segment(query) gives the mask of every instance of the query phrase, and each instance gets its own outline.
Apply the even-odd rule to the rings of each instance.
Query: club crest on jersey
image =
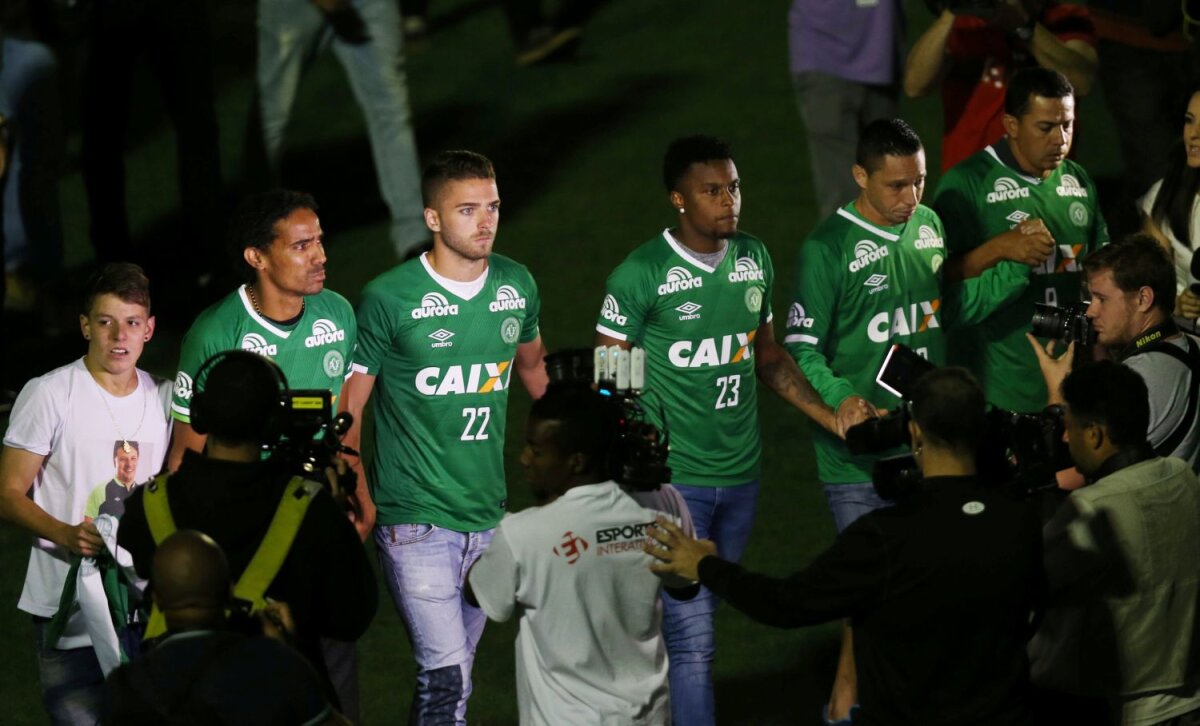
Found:
[[[433,366],[421,369],[415,376],[415,386],[418,392],[427,396],[441,396],[474,393],[485,394],[507,389],[511,360],[494,363],[477,363],[466,366],[460,365],[452,365],[444,368]]]
[[[188,400],[192,399],[193,389],[193,379],[185,372],[181,370],[177,374],[174,384],[174,394],[181,399]]]
[[[1063,174],[1060,179],[1060,186],[1056,187],[1055,191],[1060,196],[1085,198],[1089,196],[1087,189],[1080,184],[1077,178],[1069,174]]]
[[[489,304],[489,311],[496,312],[522,309],[526,309],[526,301],[515,288],[509,285],[502,285],[497,289],[496,299]]]
[[[804,308],[798,303],[793,303],[789,309],[787,323],[788,328],[810,328],[814,325],[814,320],[806,316]]]
[[[240,343],[240,349],[261,355],[268,356],[276,356],[278,351],[277,345],[268,343],[263,335],[256,333],[247,333],[243,337]]]
[[[694,277],[690,271],[680,266],[674,266],[669,269],[666,276],[666,281],[658,287],[657,291],[660,296],[686,290],[703,287],[703,279],[698,277]]]
[[[312,348],[324,345],[345,340],[345,331],[337,328],[336,324],[327,319],[319,319],[313,322],[312,334],[305,339],[305,348]]]
[[[944,241],[936,232],[933,228],[927,225],[920,225],[918,232],[918,237],[914,243],[914,247],[919,250],[930,249],[944,249]]]
[[[936,315],[940,307],[940,298],[929,301],[922,301],[899,307],[890,313],[886,311],[878,313],[869,321],[867,330],[869,339],[877,343],[886,343],[891,337],[910,335],[941,327]]]
[[[746,333],[738,333],[717,338],[705,338],[698,341],[677,341],[671,345],[668,351],[668,358],[671,364],[679,368],[697,368],[718,366],[748,360],[753,357],[753,343],[757,330]]]
[[[627,316],[621,314],[619,304],[613,295],[607,294],[604,299],[602,307],[601,316],[604,319],[619,325],[626,325],[628,321]]]
[[[741,257],[736,260],[734,270],[728,274],[728,282],[760,281],[764,280],[764,273],[755,260],[749,257]]]
[[[1030,189],[1026,187],[1022,187],[1017,181],[1009,177],[1000,177],[995,180],[993,187],[994,191],[988,193],[986,200],[989,204],[1021,198],[1026,198],[1030,197]]]
[[[1077,226],[1086,227],[1088,224],[1090,216],[1087,207],[1082,203],[1078,201],[1074,201],[1069,205],[1068,214],[1071,222]]]
[[[422,319],[445,316],[455,316],[459,314],[459,305],[451,304],[443,294],[436,292],[431,292],[424,295],[421,301],[421,307],[412,309],[411,314],[412,319]]]
[[[854,251],[855,259],[849,263],[848,268],[850,272],[857,272],[885,257],[889,256],[889,249],[885,246],[881,246],[870,240],[864,239],[855,244]]]

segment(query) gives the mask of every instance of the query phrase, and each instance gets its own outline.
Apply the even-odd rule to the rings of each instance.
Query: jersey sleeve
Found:
[[[203,319],[198,321],[186,334],[182,343],[171,405],[171,417],[184,423],[190,423],[190,407],[196,375],[205,362],[216,353],[236,346],[230,345],[222,345]]]
[[[944,309],[944,320],[947,328],[966,327],[981,322],[997,311],[1018,300],[1030,283],[1030,267],[1016,262],[1003,260],[976,277],[948,285],[942,295],[946,303]]]
[[[528,281],[528,292],[524,318],[518,343],[527,343],[536,339],[540,333],[540,294],[535,280],[530,275]]]
[[[826,403],[835,409],[848,397],[856,392],[851,382],[837,375],[830,366],[832,350],[827,337],[833,328],[833,321],[838,312],[838,299],[842,281],[842,267],[830,246],[819,240],[810,238],[801,248],[797,263],[796,284],[789,309],[784,344],[814,388]]]
[[[642,272],[639,266],[627,259],[609,277],[606,284],[606,292],[596,326],[596,331],[611,338],[632,343],[637,341],[643,329],[654,298],[649,294],[651,284],[648,280],[648,276]]]
[[[61,386],[54,386],[45,378],[34,378],[23,387],[14,404],[3,442],[5,446],[30,452],[42,456],[49,455],[60,438],[64,423],[61,411],[66,411],[66,395],[61,393]]]
[[[396,330],[395,317],[391,297],[368,289],[364,293],[357,311],[356,349],[353,356],[352,371],[377,376],[391,346]]]
[[[88,518],[93,519],[99,517],[99,510],[106,498],[107,481],[93,488],[86,500],[83,515]]]
[[[764,244],[763,255],[764,279],[766,286],[763,295],[763,301],[760,313],[760,325],[771,322],[773,318],[772,302],[775,285],[775,272],[772,259]]]
[[[468,580],[478,603],[489,619],[499,622],[504,622],[512,616],[515,608],[519,577],[517,562],[505,535],[503,524],[497,530],[488,548],[469,571]]]
[[[351,375],[356,357],[358,345],[358,328],[357,317],[352,307],[346,302],[347,312],[344,316],[347,348],[349,355],[346,363],[345,376],[347,378]]]

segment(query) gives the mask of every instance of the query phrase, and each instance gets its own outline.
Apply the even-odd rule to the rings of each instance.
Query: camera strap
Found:
[[[1133,343],[1131,352],[1121,360],[1136,355],[1153,352],[1165,354],[1184,364],[1189,370],[1188,402],[1184,415],[1171,432],[1160,444],[1154,447],[1155,453],[1160,456],[1168,456],[1178,448],[1195,423],[1198,408],[1200,408],[1200,348],[1188,335],[1183,335],[1186,352],[1167,340],[1180,332],[1173,321],[1169,321],[1148,331]]]

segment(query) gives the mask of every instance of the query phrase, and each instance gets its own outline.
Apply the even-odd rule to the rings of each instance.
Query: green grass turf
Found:
[[[407,70],[420,147],[426,156],[443,148],[468,147],[490,155],[496,162],[505,211],[496,249],[528,265],[542,288],[544,338],[550,348],[589,345],[606,275],[631,249],[670,223],[672,214],[659,180],[660,156],[670,138],[689,133],[713,133],[732,141],[744,185],[743,228],[768,241],[779,276],[774,309],[785,310],[794,253],[815,220],[806,150],[786,68],[786,0],[757,0],[740,3],[611,1],[587,27],[578,62],[521,70],[512,67],[513,49],[497,6],[480,0],[434,0],[431,17],[438,28],[427,48],[408,57]],[[329,240],[329,286],[356,301],[362,284],[394,263],[359,112],[333,56],[324,54],[305,77],[293,118],[285,182],[316,194]],[[721,724],[813,723],[831,680],[837,645],[836,625],[784,632],[759,626],[726,607],[718,611],[715,674]],[[832,539],[833,527],[816,480],[807,421],[770,394],[763,396],[764,475],[758,518],[744,563],[782,575],[804,564]],[[172,133],[159,119],[162,109],[146,76],[139,83],[138,113],[128,151],[130,204],[136,237],[169,245],[177,221]],[[28,618],[15,609],[26,566],[27,537],[6,525],[0,533],[0,696],[6,724],[42,723]],[[232,0],[216,3],[218,97],[225,179],[234,188],[239,173],[253,70],[253,4]],[[374,723],[403,722],[410,701],[414,668],[401,624],[381,583],[380,614],[359,645],[364,719]],[[475,724],[508,724],[517,721],[513,675],[513,624],[489,624],[479,647],[469,714]],[[1078,156],[1096,174],[1114,173],[1118,163],[1100,99],[1094,95],[1080,106],[1084,130]],[[74,168],[63,181],[68,265],[83,265],[90,259],[81,178]],[[519,386],[513,391],[506,451],[511,500],[517,509],[530,503],[517,462],[528,398]],[[146,351],[145,368],[173,377],[179,337],[189,322],[160,314],[161,333]],[[932,98],[901,106],[930,147],[929,169],[936,178],[941,106]],[[922,3],[912,3],[911,37],[928,21]]]

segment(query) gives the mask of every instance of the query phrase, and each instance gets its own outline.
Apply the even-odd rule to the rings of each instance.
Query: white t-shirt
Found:
[[[117,465],[113,447],[124,437],[137,444],[136,482],[145,482],[161,470],[169,440],[171,383],[138,370],[138,388],[125,397],[116,397],[101,389],[80,359],[29,381],[21,391],[12,410],[3,445],[47,457],[33,481],[32,501],[56,519],[73,525],[83,520],[86,501],[96,486],[105,486],[114,479]],[[37,537],[32,546],[24,587],[17,607],[31,614],[50,617],[56,613],[72,554],[47,540]],[[73,617],[58,647],[71,648],[90,645],[81,618]]]
[[[493,620],[504,621],[517,612],[520,622],[516,646],[516,676],[521,724],[591,724],[654,725],[670,723],[666,649],[661,636],[660,579],[648,570],[653,559],[642,550],[647,527],[658,514],[641,506],[612,481],[572,488],[552,503],[505,516],[496,530],[491,544],[469,573],[469,582],[484,612]],[[690,518],[685,521],[686,505],[679,493],[667,484],[657,498],[664,512],[691,533]]]
[[[1187,289],[1191,278],[1190,269],[1194,248],[1189,248],[1178,240],[1168,224],[1165,223],[1158,225],[1164,237],[1170,241],[1174,259],[1177,281],[1177,293]],[[1200,196],[1193,201],[1192,212],[1190,216],[1190,238],[1193,245],[1200,244]],[[1149,218],[1154,204],[1162,185],[1162,180],[1158,180],[1139,201],[1139,207],[1144,215]]]

